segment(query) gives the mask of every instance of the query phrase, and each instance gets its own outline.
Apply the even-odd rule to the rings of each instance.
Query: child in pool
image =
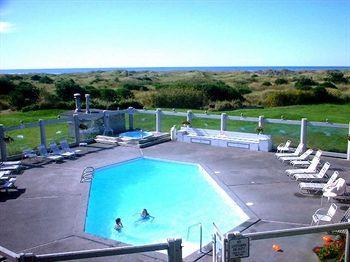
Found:
[[[114,228],[115,228],[119,233],[123,227],[123,225],[121,221],[121,218],[117,218],[115,221],[115,223],[116,223]]]

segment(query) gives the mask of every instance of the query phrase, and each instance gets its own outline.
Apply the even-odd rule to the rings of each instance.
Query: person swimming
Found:
[[[115,227],[114,225],[115,231],[116,229],[119,233],[123,227],[123,225],[121,219],[122,218],[117,218],[115,221]]]
[[[150,215],[147,210],[148,209],[143,209],[141,213],[140,214],[140,218],[136,221],[134,222],[136,223],[145,222],[149,220],[153,221],[155,217]]]

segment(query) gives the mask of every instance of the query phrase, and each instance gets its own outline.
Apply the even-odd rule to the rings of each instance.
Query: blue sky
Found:
[[[247,0],[237,1],[111,1],[103,0],[98,1],[88,0],[82,1],[46,0],[0,0],[0,69],[87,67],[205,66],[350,66],[350,1],[345,0],[295,1],[251,1]]]

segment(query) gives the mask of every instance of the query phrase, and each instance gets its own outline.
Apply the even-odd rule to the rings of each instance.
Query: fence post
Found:
[[[74,127],[75,141],[76,145],[79,145],[80,141],[79,123],[79,118],[78,114],[74,114],[73,117]]]
[[[259,127],[264,128],[264,116],[259,116],[259,120],[258,125]]]
[[[132,130],[134,129],[134,117],[133,112],[134,114],[133,109],[134,109],[133,107],[129,107],[128,109],[129,119],[129,129]]]
[[[6,144],[4,139],[5,137],[5,132],[4,127],[1,123],[0,125],[0,145],[1,155],[1,159],[2,161],[6,161],[7,159],[7,155]]]
[[[192,125],[193,114],[191,110],[188,110],[187,113],[187,121],[191,123]]]
[[[46,141],[45,123],[44,122],[41,118],[39,121],[40,135],[41,146],[42,145],[46,147],[47,146]]]
[[[161,123],[162,113],[161,109],[157,108],[159,109],[156,109],[156,132],[161,132]]]
[[[182,240],[180,239],[174,239],[170,238],[172,239],[167,239],[168,243],[168,262],[182,262],[182,251],[181,246]]]
[[[300,143],[303,143],[303,149],[304,151],[307,147],[307,118],[302,118],[301,122],[300,139]]]
[[[221,116],[221,129],[220,127],[221,132],[226,131],[227,125],[227,115],[226,113],[222,113]]]
[[[89,114],[90,114],[90,94],[85,94],[86,102],[86,112],[84,113]]]
[[[350,160],[350,121],[349,124],[349,129],[348,140],[347,155],[347,160]]]

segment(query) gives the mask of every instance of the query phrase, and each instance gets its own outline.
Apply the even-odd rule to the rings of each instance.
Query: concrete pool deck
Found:
[[[281,163],[274,157],[273,153],[257,152],[235,148],[224,148],[176,142],[170,142],[142,149],[98,144],[92,144],[85,148],[86,154],[74,160],[67,160],[60,164],[54,163],[27,169],[22,174],[17,176],[17,187],[22,190],[16,194],[0,194],[0,245],[16,252],[31,252],[37,254],[99,248],[125,245],[115,241],[94,237],[83,232],[90,183],[80,183],[81,172],[87,166],[99,167],[137,157],[145,156],[187,162],[198,163],[213,174],[239,199],[244,203],[253,203],[248,207],[260,220],[243,232],[255,232],[278,229],[305,226],[310,224],[312,215],[320,206],[320,197],[306,197],[298,194],[297,183],[289,179],[283,172],[288,166]],[[241,261],[292,261],[319,261],[311,249],[322,242],[319,234],[304,236],[254,241],[251,242],[250,257]],[[128,255],[92,259],[88,261],[166,261],[166,255],[154,252],[150,252],[137,255]],[[350,162],[342,159],[326,158],[331,164],[331,170],[339,170],[341,176],[350,182]],[[211,254],[200,256],[194,254],[184,260],[189,261],[211,261]],[[338,203],[338,210],[334,222],[338,222],[349,205]],[[274,244],[279,244],[285,252],[274,252],[270,247]]]

